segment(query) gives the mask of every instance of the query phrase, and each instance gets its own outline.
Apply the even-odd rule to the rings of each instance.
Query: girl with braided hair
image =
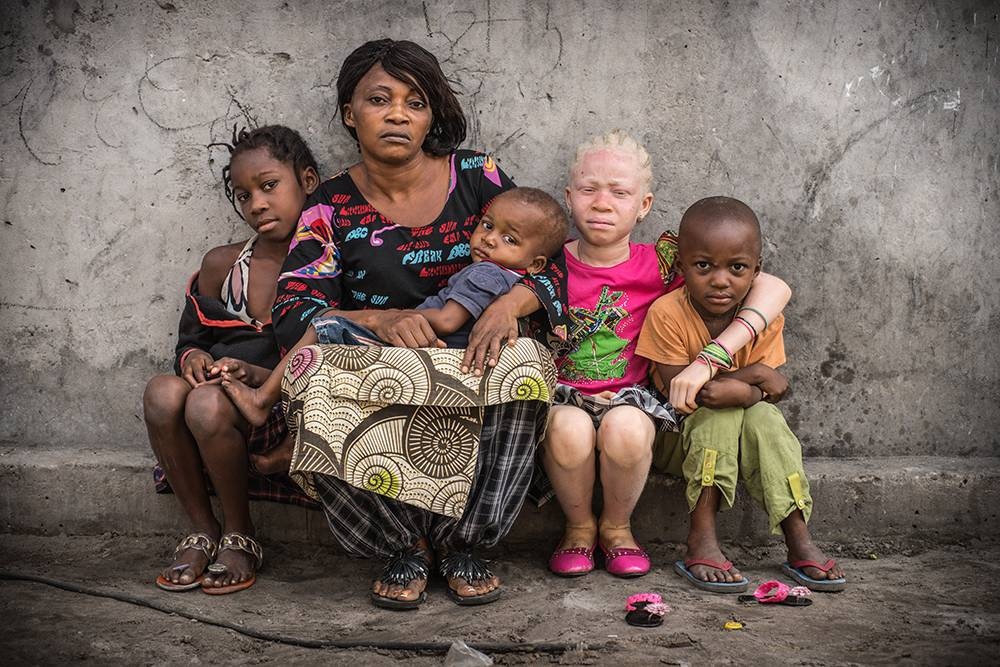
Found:
[[[287,478],[265,478],[252,472],[249,460],[276,448],[286,434],[280,403],[262,426],[254,427],[244,419],[222,389],[215,362],[223,358],[239,359],[270,369],[281,359],[270,319],[277,282],[304,203],[319,183],[316,160],[300,135],[287,127],[272,125],[234,133],[229,164],[222,170],[226,195],[254,233],[247,241],[211,248],[188,283],[175,357],[174,375],[159,375],[149,380],[143,397],[144,415],[151,445],[159,463],[155,472],[159,492],[172,489],[193,529],[176,547],[173,562],[155,579],[158,587],[172,592],[200,588],[208,594],[232,593],[252,586],[263,557],[249,512],[249,495],[306,504],[310,503]],[[225,523],[219,524],[208,498],[212,489],[220,499]]]

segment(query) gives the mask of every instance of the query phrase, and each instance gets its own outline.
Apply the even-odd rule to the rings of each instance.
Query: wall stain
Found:
[[[53,16],[52,21],[59,31],[65,34],[71,34],[75,32],[75,19],[74,15],[79,12],[80,8],[78,4],[75,0],[50,0],[48,7]]]
[[[826,349],[828,358],[820,364],[820,372],[823,377],[830,378],[842,384],[850,384],[854,381],[855,375],[855,370],[847,362],[846,347],[841,341],[837,340],[830,344]]]

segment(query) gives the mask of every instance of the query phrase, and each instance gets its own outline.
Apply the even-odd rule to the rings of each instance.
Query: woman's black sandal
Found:
[[[391,585],[406,586],[416,580],[427,580],[430,571],[431,557],[427,550],[415,546],[393,555],[386,563],[378,581]],[[408,610],[417,609],[425,602],[427,597],[425,591],[421,591],[418,597],[412,600],[402,600],[380,595],[372,590],[370,599],[374,605],[381,608],[395,610]]]
[[[450,553],[441,559],[440,572],[447,579],[462,579],[470,585],[492,579],[494,575],[485,562],[476,557],[472,553],[456,551]],[[450,598],[457,604],[461,606],[470,606],[486,604],[496,601],[502,595],[502,589],[498,587],[486,593],[472,596],[463,596],[458,593],[449,584],[447,591]]]

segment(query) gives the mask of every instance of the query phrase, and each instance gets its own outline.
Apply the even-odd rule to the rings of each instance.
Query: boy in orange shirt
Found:
[[[696,202],[683,215],[679,229],[677,269],[684,275],[686,286],[658,299],[650,308],[635,352],[653,361],[653,378],[661,391],[667,392],[672,378],[696,359],[710,367],[712,378],[698,394],[698,408],[684,419],[680,440],[665,452],[668,472],[682,473],[687,483],[686,493],[691,513],[687,560],[675,562],[675,570],[701,589],[717,592],[743,592],[750,582],[723,555],[716,533],[716,516],[722,499],[731,508],[738,478],[742,479],[752,497],[764,505],[772,532],[784,534],[789,555],[783,571],[799,583],[815,590],[836,591],[847,586],[841,567],[813,544],[806,524],[813,508],[808,483],[803,469],[800,444],[774,403],[787,391],[787,380],[775,368],[785,363],[782,314],[769,323],[755,310],[741,305],[760,269],[761,235],[758,220],[747,204],[727,197],[711,197]],[[732,355],[714,339],[735,319],[749,329],[755,340]]]

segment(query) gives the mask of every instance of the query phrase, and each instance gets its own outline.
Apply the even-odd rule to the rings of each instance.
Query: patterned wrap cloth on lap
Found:
[[[312,474],[330,475],[366,491],[377,493],[455,519],[463,515],[475,474],[484,407],[514,401],[550,402],[556,383],[556,371],[548,349],[530,338],[519,338],[514,346],[504,347],[496,366],[478,376],[460,371],[463,349],[373,347],[328,344],[302,347],[286,368],[282,384],[283,401],[294,446],[290,475],[312,497],[317,499]]]

